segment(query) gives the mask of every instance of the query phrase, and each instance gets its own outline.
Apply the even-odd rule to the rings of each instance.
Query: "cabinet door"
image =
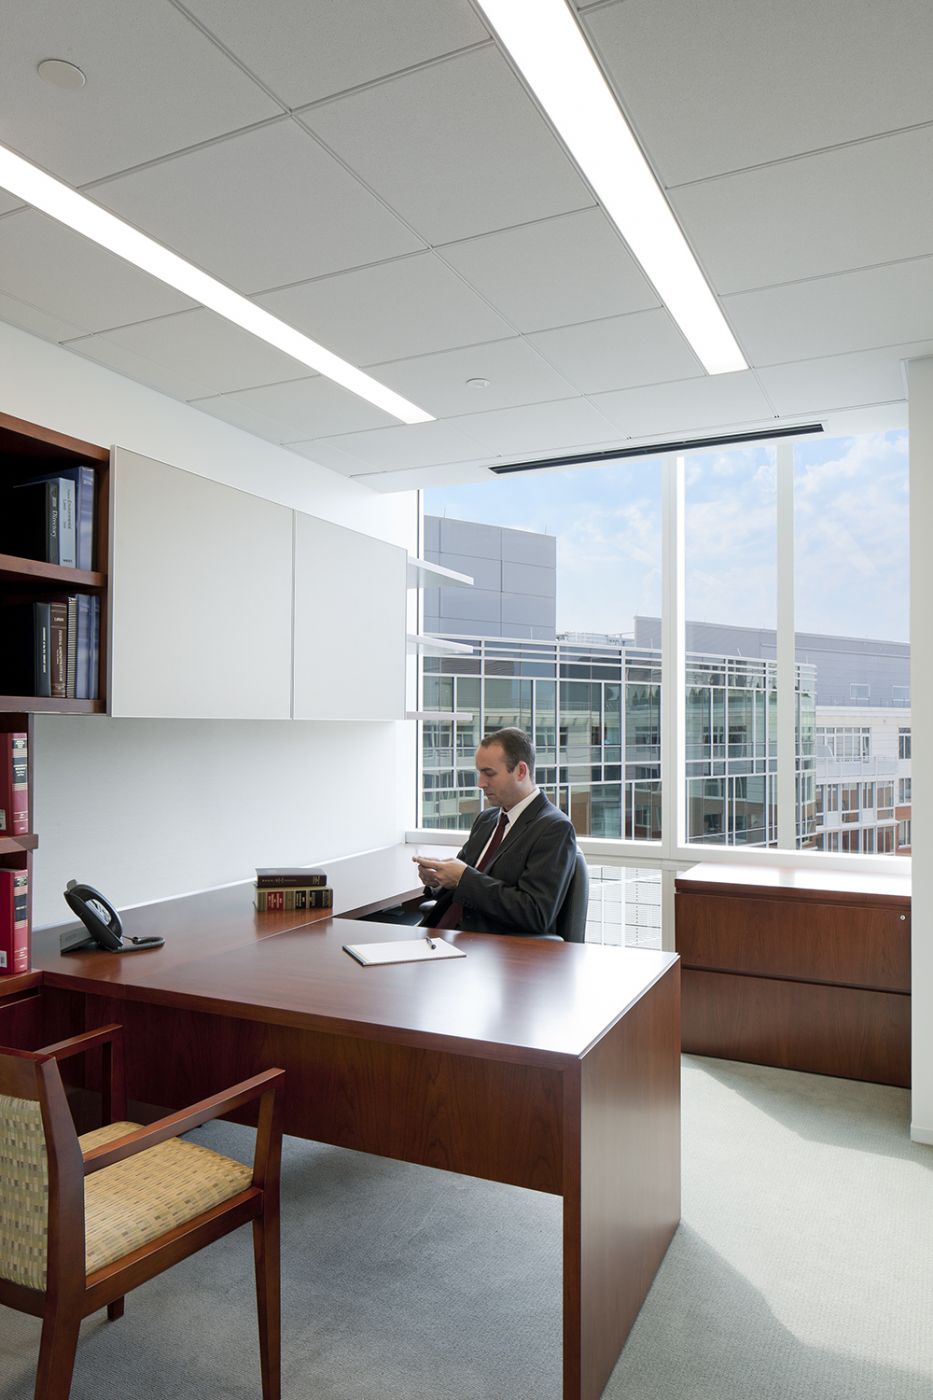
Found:
[[[297,719],[354,719],[397,720],[405,718],[407,557],[406,550],[296,511],[295,558],[295,679],[293,716]]]
[[[111,648],[110,711],[114,716],[284,719],[290,717],[291,655],[292,510],[123,449],[115,449],[111,496]]]

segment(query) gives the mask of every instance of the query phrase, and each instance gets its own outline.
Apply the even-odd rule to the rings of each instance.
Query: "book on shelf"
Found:
[[[100,596],[91,594],[89,677],[88,698],[94,700],[98,699],[99,693],[100,637]]]
[[[1,732],[0,737],[0,834],[11,836],[26,834],[29,830],[28,807],[28,735],[24,732]]]
[[[322,867],[268,867],[256,869],[256,888],[297,887],[313,888],[327,886],[327,875]]]
[[[28,902],[28,874],[26,870],[0,868],[0,975],[12,975],[28,971],[30,963],[30,948]]]
[[[56,698],[67,698],[67,654],[68,606],[66,601],[52,601],[50,606],[51,697]]]
[[[95,501],[96,497],[96,473],[91,466],[80,465],[74,467],[62,468],[53,476],[43,477],[38,480],[64,482],[73,486],[73,505],[74,557],[72,561],[79,570],[93,570]]]
[[[76,483],[64,476],[53,476],[17,483],[12,487],[9,505],[9,518],[4,533],[4,542],[7,552],[20,556],[74,568],[76,562]]]
[[[333,907],[333,890],[329,887],[323,886],[304,887],[266,888],[256,888],[256,907],[259,912],[296,911],[315,909],[329,909]]]
[[[76,694],[77,629],[77,595],[71,595],[67,599],[66,673],[66,698],[75,698]]]
[[[98,692],[100,599],[92,595],[78,594],[64,599],[6,604],[0,610],[0,630],[4,639],[0,650],[0,694],[58,698],[96,699]]]

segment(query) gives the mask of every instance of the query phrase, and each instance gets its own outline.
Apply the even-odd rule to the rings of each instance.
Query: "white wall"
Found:
[[[933,613],[928,602],[933,595],[933,551],[929,548],[933,521],[933,357],[909,362],[909,373],[911,648],[912,775],[912,1138],[933,1145],[933,861],[929,858],[933,848],[933,724],[930,719],[933,696]]]
[[[256,865],[326,863],[334,857],[400,840],[411,819],[403,799],[412,787],[413,760],[400,736],[407,726],[391,724],[315,724],[285,721],[113,720],[105,716],[39,716],[36,726],[35,803],[40,846],[35,855],[34,926],[58,923],[69,916],[61,895],[69,877],[98,886],[120,907],[253,877]]]
[[[33,926],[59,922],[68,915],[60,893],[71,876],[100,885],[119,907],[250,877],[256,864],[316,862],[399,840],[414,819],[414,725],[401,724],[336,724],[113,720],[106,716],[38,716],[35,743],[35,826],[41,842],[34,858]],[[414,493],[383,495],[0,322],[0,411],[106,446],[115,444],[415,550],[416,516]]]

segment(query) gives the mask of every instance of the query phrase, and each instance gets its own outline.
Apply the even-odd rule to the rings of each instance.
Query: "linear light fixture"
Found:
[[[653,442],[633,447],[595,451],[493,466],[488,470],[496,475],[561,467],[609,462],[624,458],[653,457],[675,453],[682,454],[712,447],[761,442],[774,439],[784,439],[797,436],[809,436],[824,432],[823,423],[814,422],[772,429],[756,430],[740,433]]]
[[[112,252],[391,415],[408,424],[434,421],[432,416],[354,366],[177,255],[0,144],[0,186],[37,209]]]
[[[476,0],[602,204],[708,372],[714,374],[748,369],[747,363],[643,153],[565,0]]]

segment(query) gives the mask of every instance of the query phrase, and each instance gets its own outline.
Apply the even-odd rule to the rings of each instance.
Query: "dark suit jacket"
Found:
[[[461,930],[510,934],[554,934],[556,918],[566,895],[575,866],[576,850],[575,832],[569,818],[540,793],[516,821],[483,873],[474,868],[499,819],[499,808],[485,808],[475,819],[468,839],[457,856],[469,866],[454,890],[442,890],[434,907],[425,915],[424,924],[433,927],[453,901],[464,906],[458,925]]]

